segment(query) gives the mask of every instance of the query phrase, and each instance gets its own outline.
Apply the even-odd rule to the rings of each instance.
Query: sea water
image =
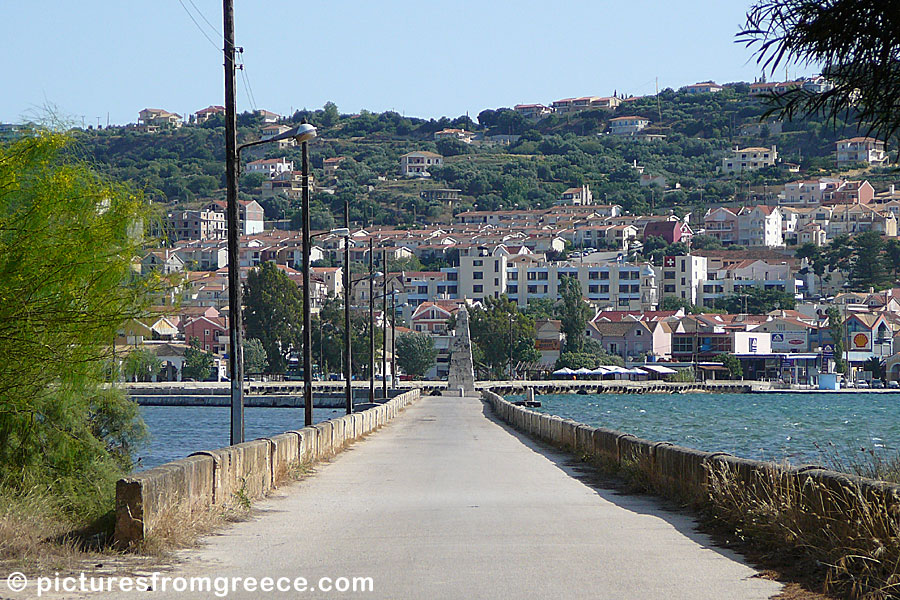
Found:
[[[900,393],[876,394],[857,393],[835,394],[705,394],[613,394],[585,395],[569,394],[536,396],[543,404],[539,411],[564,417],[592,426],[609,428],[650,440],[671,442],[678,445],[710,452],[723,451],[744,458],[764,460],[787,460],[793,464],[823,463],[833,456],[847,459],[861,452],[875,451],[896,455],[900,446]]]

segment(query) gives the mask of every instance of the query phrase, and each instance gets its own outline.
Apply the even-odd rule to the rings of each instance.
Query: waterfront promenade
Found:
[[[534,598],[763,600],[779,592],[780,584],[753,576],[757,573],[726,550],[715,547],[707,537],[695,532],[691,517],[665,510],[653,498],[625,495],[586,483],[569,457],[538,444],[499,423],[480,398],[424,397],[377,433],[357,443],[302,481],[280,489],[276,497],[254,504],[254,517],[207,537],[198,549],[183,551],[166,575],[194,577],[304,577],[313,583],[322,577],[372,577],[374,593],[291,594],[229,593],[228,598],[359,596],[367,598]],[[211,595],[154,591],[154,598],[199,598]]]

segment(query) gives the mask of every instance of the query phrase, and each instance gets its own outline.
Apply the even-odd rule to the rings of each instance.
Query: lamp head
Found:
[[[311,140],[316,137],[317,133],[316,129],[313,125],[306,123],[302,123],[285,134],[293,138],[299,143]]]
[[[343,238],[350,238],[350,230],[347,228],[336,228],[330,230],[329,233],[337,236]]]

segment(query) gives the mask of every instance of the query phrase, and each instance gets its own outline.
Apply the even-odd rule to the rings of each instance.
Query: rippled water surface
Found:
[[[817,445],[828,453],[848,457],[863,448],[895,454],[900,446],[900,394],[848,394],[657,394],[549,395],[536,397],[543,403],[540,411],[572,419],[589,425],[610,428],[651,440],[666,441],[705,451],[725,451],[745,458],[787,460],[795,464],[805,462],[821,462],[823,458]]]
[[[168,462],[186,457],[193,452],[222,448],[229,444],[230,432],[230,407],[176,407],[142,406],[140,410],[151,436],[149,442],[134,455],[141,460],[136,470],[146,469]],[[246,407],[245,412],[245,440],[251,440],[302,428],[304,423],[304,412],[302,408],[270,408]],[[317,409],[313,411],[314,423],[341,416],[346,413],[341,409]]]

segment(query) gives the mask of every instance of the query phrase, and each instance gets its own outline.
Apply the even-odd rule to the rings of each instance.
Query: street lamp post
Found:
[[[395,393],[397,388],[396,353],[396,290],[392,288],[391,293],[391,357],[392,361],[391,372],[392,377],[391,384],[392,389]]]
[[[347,236],[344,240],[344,258],[343,271],[344,293],[344,345],[345,393],[346,413],[350,415],[353,411],[352,374],[351,361],[352,356],[351,347],[351,317],[350,304],[351,300],[350,265],[350,241],[349,234],[350,230],[349,211],[349,199],[345,198],[344,207],[344,226],[347,231]]]
[[[374,238],[370,236],[369,241],[369,339],[370,344],[369,369],[369,402],[373,404],[375,399],[374,378],[375,356],[374,321],[374,242]]]
[[[384,273],[382,292],[383,324],[382,328],[383,332],[382,349],[382,374],[383,386],[382,384],[383,399],[387,399],[387,315],[387,285],[388,281],[387,260],[387,249],[383,247],[382,254],[382,269]]]

